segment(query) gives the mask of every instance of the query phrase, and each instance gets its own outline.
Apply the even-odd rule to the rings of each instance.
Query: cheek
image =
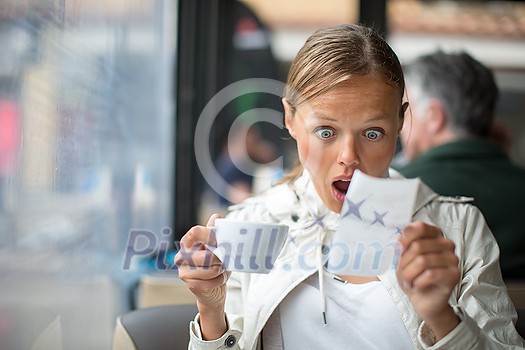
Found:
[[[307,138],[303,138],[300,143],[298,140],[298,150],[299,156],[301,163],[306,169],[311,170],[316,170],[322,167],[322,162],[328,159],[327,154],[325,148],[321,145],[316,144],[315,140],[308,140]]]
[[[378,177],[383,177],[390,165],[395,151],[396,145],[395,141],[390,141],[387,143],[378,144],[371,147],[363,148],[360,153],[360,161],[362,170],[366,170],[366,172],[370,175]]]

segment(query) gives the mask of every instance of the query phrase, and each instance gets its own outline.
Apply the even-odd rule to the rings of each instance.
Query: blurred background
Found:
[[[216,93],[233,82],[250,78],[268,78],[285,82],[288,65],[307,37],[318,28],[335,23],[360,22],[375,26],[394,48],[402,63],[436,49],[465,50],[494,70],[502,93],[497,118],[511,132],[510,156],[525,167],[525,1],[323,0],[112,0],[0,0],[0,235],[0,349],[31,348],[31,335],[54,320],[58,322],[58,334],[54,339],[65,349],[110,349],[116,316],[141,306],[140,286],[145,276],[164,274],[176,278],[172,260],[176,241],[194,224],[201,223],[210,211],[221,210],[235,198],[219,198],[208,186],[195,159],[194,131],[202,111]],[[241,113],[256,130],[255,145],[262,163],[281,157],[284,168],[294,163],[293,144],[283,136],[282,129],[268,122],[259,122],[263,108],[281,114],[280,91],[270,92],[239,91],[223,108],[217,108],[209,139],[209,152],[216,165],[232,156],[225,144],[230,126]],[[272,182],[249,178],[249,190],[258,191]],[[244,182],[243,175],[225,171],[226,177]],[[263,179],[278,178],[284,169],[278,169]]]

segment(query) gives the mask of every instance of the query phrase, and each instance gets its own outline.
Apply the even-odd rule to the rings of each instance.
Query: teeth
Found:
[[[342,179],[341,181],[345,182],[349,182],[352,180],[346,180]]]

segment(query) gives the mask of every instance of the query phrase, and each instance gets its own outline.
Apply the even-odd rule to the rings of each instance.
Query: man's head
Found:
[[[406,117],[401,137],[405,152],[405,156],[410,160],[415,158],[437,145],[468,137],[488,137],[493,122],[494,112],[499,93],[492,72],[486,67],[465,53],[458,53],[450,54],[439,52],[423,56],[405,67],[405,76],[408,99],[410,107]]]

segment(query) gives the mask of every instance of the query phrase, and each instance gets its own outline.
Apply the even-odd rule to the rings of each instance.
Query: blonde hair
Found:
[[[374,73],[382,75],[387,83],[398,87],[400,101],[402,101],[405,86],[402,68],[398,58],[392,49],[380,35],[372,29],[364,26],[353,24],[343,24],[320,29],[310,36],[299,51],[291,65],[283,97],[289,103],[292,114],[300,104],[313,99],[340,84],[349,81],[354,76],[363,76]],[[281,182],[293,182],[303,172],[300,164],[285,176]]]

